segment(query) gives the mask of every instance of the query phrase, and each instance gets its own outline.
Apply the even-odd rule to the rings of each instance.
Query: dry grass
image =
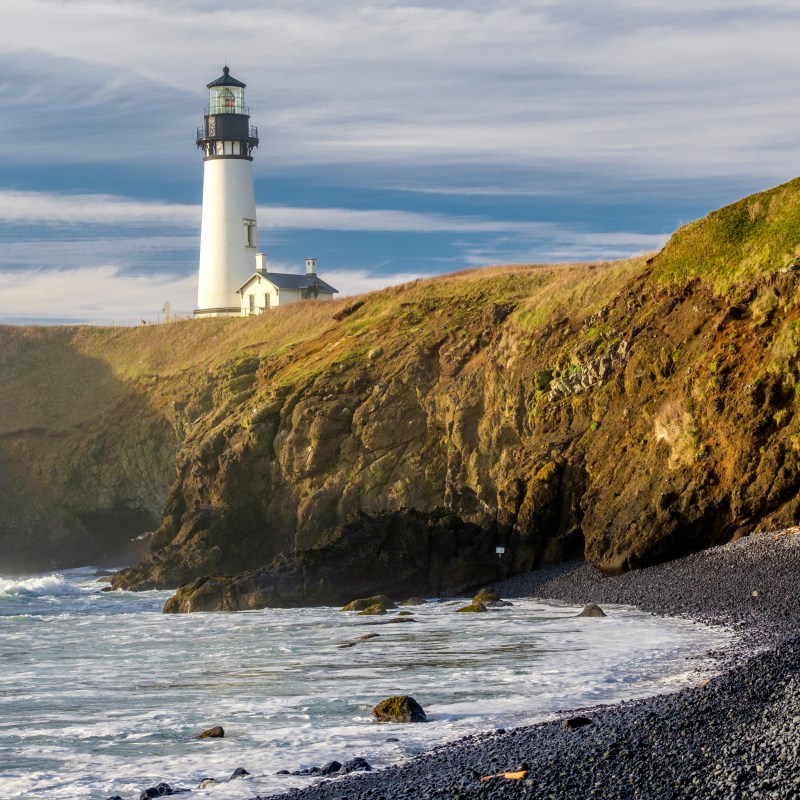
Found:
[[[665,443],[670,449],[669,467],[672,469],[689,465],[695,461],[697,448],[696,439],[696,432],[693,419],[680,400],[672,399],[665,404],[655,418],[654,423],[654,432],[657,441]]]
[[[46,328],[3,328],[0,337],[0,376],[11,389],[6,398],[12,409],[2,422],[11,430],[42,425],[78,426],[115,406],[121,397],[134,391],[158,412],[167,412],[173,400],[195,381],[204,384],[227,364],[256,356],[263,362],[272,360],[272,382],[282,386],[312,377],[338,364],[365,357],[372,348],[380,347],[388,352],[406,351],[409,345],[430,346],[446,335],[457,336],[486,327],[486,310],[494,305],[514,306],[509,322],[528,334],[551,321],[565,316],[580,321],[614,296],[625,282],[644,268],[643,258],[614,263],[550,265],[514,264],[467,270],[449,275],[423,279],[363,295],[361,308],[338,322],[333,316],[355,299],[291,304],[256,317],[185,320],[173,323],[132,328],[70,327]]]

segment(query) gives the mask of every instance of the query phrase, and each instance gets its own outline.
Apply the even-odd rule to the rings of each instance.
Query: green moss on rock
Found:
[[[501,601],[500,595],[488,589],[483,589],[474,596],[472,602],[475,603],[481,603],[485,604],[490,603],[495,603]]]
[[[395,722],[399,723],[420,722],[427,722],[427,717],[421,705],[411,696],[402,695],[387,698],[374,707],[372,711],[373,716],[380,722]]]
[[[341,611],[363,611],[371,606],[382,605],[384,610],[397,608],[396,604],[386,595],[376,595],[371,597],[356,599],[344,606]]]
[[[388,612],[386,606],[382,603],[378,603],[371,605],[358,612],[358,615],[384,615]]]
[[[457,613],[476,613],[487,612],[486,606],[480,602],[474,601],[467,605],[457,609]]]

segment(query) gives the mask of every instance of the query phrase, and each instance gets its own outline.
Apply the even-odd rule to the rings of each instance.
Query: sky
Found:
[[[549,263],[614,259],[659,249],[676,228],[720,206],[800,175],[800,63],[795,55],[800,26],[797,0],[442,0],[429,2],[286,0],[215,0],[0,0],[0,323],[69,323],[128,324],[157,320],[166,300],[176,313],[189,315],[196,304],[203,161],[194,141],[207,101],[206,84],[220,75],[224,64],[247,85],[246,100],[261,140],[253,161],[260,243],[275,271],[301,272],[306,257],[317,257],[319,275],[347,295],[423,276],[500,263]]]

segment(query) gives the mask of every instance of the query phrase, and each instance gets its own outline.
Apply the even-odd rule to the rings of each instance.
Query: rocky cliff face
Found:
[[[600,265],[494,268],[419,282],[315,310],[317,328],[302,336],[289,335],[288,315],[234,322],[214,335],[249,338],[246,347],[218,344],[228,355],[175,377],[170,433],[179,441],[176,470],[146,561],[118,577],[118,587],[172,586],[204,576],[260,568],[283,554],[311,551],[337,526],[409,507],[432,517],[441,510],[492,545],[507,548],[495,569],[510,572],[581,554],[604,571],[616,572],[660,561],[745,534],[757,526],[796,522],[800,425],[794,411],[800,376],[800,298],[794,262],[800,243],[800,186],[795,182],[726,208],[678,232],[664,251],[652,259]]]

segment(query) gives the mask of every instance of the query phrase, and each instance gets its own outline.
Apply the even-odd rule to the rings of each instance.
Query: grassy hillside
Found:
[[[661,281],[682,281],[698,278],[710,283],[717,293],[734,298],[742,292],[748,291],[754,279],[771,274],[787,266],[800,255],[800,177],[785,184],[754,195],[710,213],[707,217],[689,224],[677,231],[655,262],[652,278]]]

